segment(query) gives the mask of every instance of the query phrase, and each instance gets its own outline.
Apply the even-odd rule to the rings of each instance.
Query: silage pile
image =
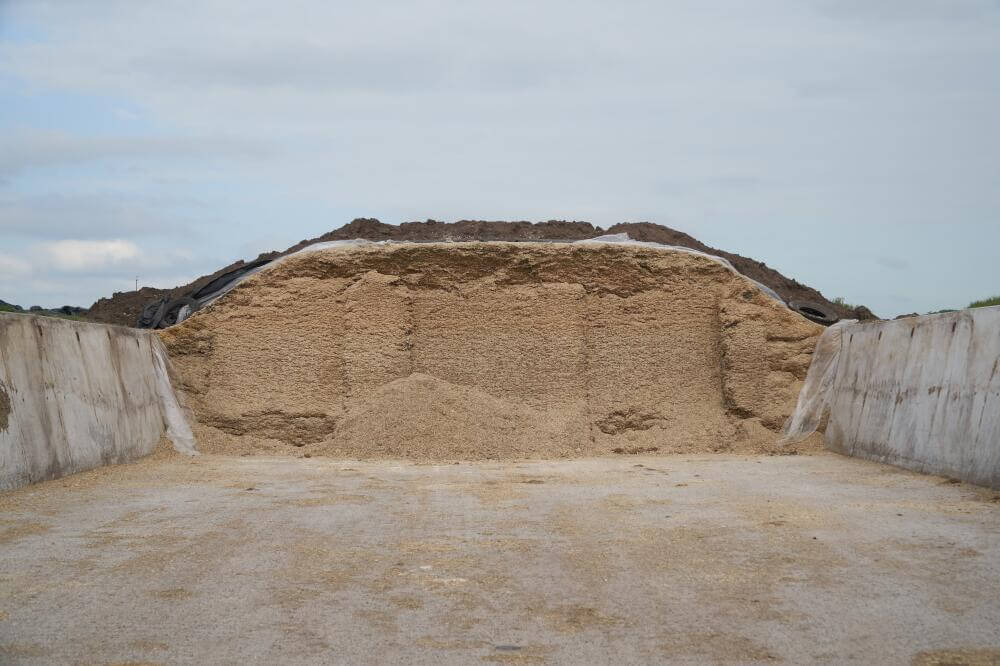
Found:
[[[391,457],[431,460],[500,459],[642,452],[765,451],[775,449],[776,433],[793,408],[821,329],[766,296],[751,282],[706,257],[633,245],[489,243],[382,244],[333,248],[293,256],[252,277],[204,311],[161,334],[170,353],[179,385],[196,417],[200,450],[208,452]]]

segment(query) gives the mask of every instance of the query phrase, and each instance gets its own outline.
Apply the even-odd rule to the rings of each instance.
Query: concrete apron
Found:
[[[23,663],[385,663],[400,664],[541,663],[561,664],[648,663],[844,663],[887,664],[998,663],[1000,651],[1000,493],[857,459],[825,454],[794,456],[639,456],[530,463],[438,465],[320,459],[197,456],[108,467],[0,494],[0,661]]]

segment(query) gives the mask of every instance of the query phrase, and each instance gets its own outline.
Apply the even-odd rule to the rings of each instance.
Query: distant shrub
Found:
[[[833,303],[849,310],[855,310],[858,306],[849,303],[845,301],[844,297],[837,297],[832,300]]]
[[[971,308],[978,308],[983,307],[996,306],[1000,305],[1000,295],[989,298],[973,302],[967,307]]]
[[[86,321],[86,318],[77,314],[67,314],[54,310],[47,310],[43,309],[26,311],[9,304],[4,303],[0,305],[0,312],[9,312],[21,314],[31,314],[48,317],[52,317],[80,321]]]

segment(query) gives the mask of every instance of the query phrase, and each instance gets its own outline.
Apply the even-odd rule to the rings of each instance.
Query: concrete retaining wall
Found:
[[[148,332],[118,327],[26,315],[0,314],[0,489],[8,489],[105,465],[130,461],[150,453],[165,433],[165,407],[173,395],[165,396],[155,357],[159,340]]]
[[[830,398],[830,419],[826,434],[827,446],[835,451],[1000,489],[1000,306],[899,320],[848,325],[843,331],[836,378]]]

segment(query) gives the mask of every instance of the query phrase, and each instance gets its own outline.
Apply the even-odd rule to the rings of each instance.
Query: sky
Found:
[[[217,0],[138,2],[127,0],[0,0],[0,299],[26,306],[88,305],[98,298],[139,285],[172,287],[264,250],[281,249],[365,216],[391,223],[428,219],[584,220],[605,228],[621,221],[651,221],[679,229],[712,246],[758,259],[834,298],[865,304],[882,316],[959,307],[1000,291],[1000,0],[670,0],[568,1],[384,0],[376,2]]]

